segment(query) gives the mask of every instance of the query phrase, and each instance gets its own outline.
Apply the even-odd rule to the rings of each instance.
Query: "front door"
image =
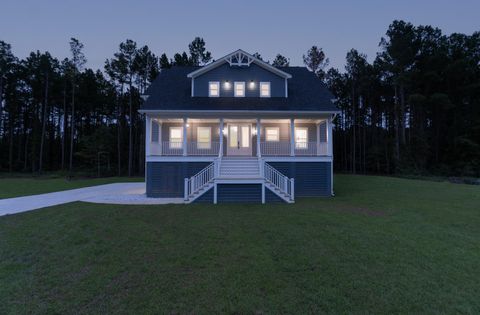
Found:
[[[251,156],[252,154],[251,124],[228,124],[228,136],[227,155],[247,155]]]

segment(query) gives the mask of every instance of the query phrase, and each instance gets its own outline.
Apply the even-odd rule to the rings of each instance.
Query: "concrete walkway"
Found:
[[[13,214],[77,201],[81,201],[97,203],[118,204],[145,205],[179,203],[184,203],[183,198],[147,198],[145,194],[145,183],[114,183],[70,190],[36,195],[4,199],[0,199],[0,216],[8,214]]]

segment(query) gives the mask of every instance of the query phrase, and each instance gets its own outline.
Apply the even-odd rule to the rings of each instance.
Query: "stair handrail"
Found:
[[[207,166],[194,175],[189,178],[184,178],[184,200],[188,201],[191,196],[210,183],[218,176],[218,172],[219,166],[218,159],[215,159],[212,163]]]
[[[289,198],[293,201],[294,199],[294,178],[289,178],[267,163],[263,160],[261,171],[264,178],[267,181],[283,193],[287,194]]]

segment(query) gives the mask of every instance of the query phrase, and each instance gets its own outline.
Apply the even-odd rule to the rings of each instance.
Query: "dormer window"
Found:
[[[245,97],[245,82],[234,82],[234,96],[237,97]]]
[[[209,82],[209,97],[219,97],[220,89],[220,82]]]
[[[270,97],[271,95],[270,86],[270,82],[260,82],[260,97]]]

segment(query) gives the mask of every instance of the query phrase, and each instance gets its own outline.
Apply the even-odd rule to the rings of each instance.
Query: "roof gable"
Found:
[[[249,67],[252,62],[263,68],[281,77],[288,79],[292,77],[292,75],[273,66],[251,55],[240,49],[239,49],[201,68],[187,74],[187,78],[194,78],[203,74],[228,62],[232,66],[244,67],[245,66]]]

